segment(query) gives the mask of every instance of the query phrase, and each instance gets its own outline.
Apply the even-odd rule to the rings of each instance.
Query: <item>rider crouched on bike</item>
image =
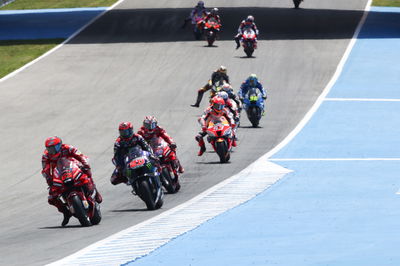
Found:
[[[207,15],[203,20],[198,23],[198,26],[202,28],[203,29],[206,22],[210,20],[211,19],[215,19],[216,22],[220,25],[221,25],[221,20],[219,15],[218,14],[219,11],[218,8],[213,8]]]
[[[217,96],[212,99],[211,107],[210,105],[204,112],[203,115],[199,118],[199,122],[202,128],[202,130],[195,138],[198,143],[200,147],[200,151],[198,152],[198,156],[201,156],[206,150],[204,139],[203,139],[206,134],[207,128],[210,121],[218,119],[224,116],[227,120],[232,129],[236,127],[235,122],[233,116],[229,110],[225,106],[225,102],[221,97]],[[236,147],[235,135],[233,135],[232,146]]]
[[[238,33],[234,38],[235,41],[237,45],[236,48],[237,50],[240,46],[240,40],[246,28],[250,28],[253,29],[256,35],[256,39],[257,38],[259,34],[259,31],[255,23],[254,22],[254,17],[251,15],[249,15],[246,19],[241,22],[238,29]],[[257,43],[257,39],[256,40]],[[255,47],[256,49],[256,46]]]
[[[170,137],[162,127],[158,126],[158,122],[156,118],[153,116],[146,116],[143,122],[143,126],[141,127],[137,133],[137,134],[142,136],[146,141],[150,141],[151,139],[155,137],[160,138],[160,137],[166,142],[167,142],[171,149],[173,153],[176,153],[176,150],[177,146],[173,139]],[[179,160],[177,158],[173,163],[176,170],[177,168],[179,173],[183,173],[184,169],[181,165]]]
[[[257,88],[260,92],[263,99],[264,100],[268,99],[267,98],[267,94],[266,91],[263,87],[261,83],[259,81],[256,74],[251,74],[241,85],[238,95],[242,102],[247,93],[250,88]],[[264,116],[264,101],[261,102],[262,106],[263,114]]]
[[[110,180],[113,185],[116,185],[123,182],[127,184],[128,180],[123,174],[125,166],[124,158],[128,153],[130,148],[135,147],[139,145],[143,151],[147,151],[149,153],[150,157],[155,163],[155,165],[159,165],[158,159],[154,155],[152,149],[148,143],[144,140],[142,136],[134,133],[132,123],[128,122],[121,122],[119,125],[119,132],[120,136],[116,140],[114,144],[114,156],[112,161],[116,167],[112,175]]]
[[[61,139],[57,136],[46,138],[45,145],[46,149],[42,156],[42,175],[46,180],[49,188],[48,204],[56,206],[59,212],[63,213],[64,217],[62,222],[62,226],[64,226],[68,223],[71,216],[70,212],[58,198],[59,196],[53,186],[53,171],[57,165],[57,161],[62,158],[74,158],[81,163],[81,169],[83,173],[87,175],[89,182],[85,185],[86,193],[91,196],[96,191],[94,200],[99,203],[103,202],[102,201],[102,197],[96,188],[92,178],[91,168],[90,167],[88,158],[82,154],[79,150],[71,145],[63,144]]]
[[[239,114],[242,108],[242,103],[239,98],[238,95],[235,94],[231,85],[227,83],[222,86],[221,91],[222,91],[227,93],[230,100],[233,100],[236,104],[239,112]]]
[[[189,17],[186,18],[182,27],[183,28],[185,27],[188,21],[191,21],[192,24],[196,24],[197,23],[195,19],[197,18],[195,17],[206,17],[208,13],[204,5],[204,1],[198,1],[197,5],[193,8],[189,16]]]
[[[224,83],[229,83],[229,77],[227,74],[227,69],[226,67],[221,65],[219,68],[212,73],[211,78],[207,83],[207,84],[198,90],[198,94],[197,96],[196,103],[190,106],[194,107],[199,107],[200,103],[205,92],[209,90],[219,81],[226,82]]]

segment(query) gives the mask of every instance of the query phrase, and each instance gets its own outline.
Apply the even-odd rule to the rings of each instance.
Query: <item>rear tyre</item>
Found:
[[[170,174],[170,173],[167,168],[163,168],[162,171],[162,183],[163,185],[166,189],[168,193],[172,194],[176,192],[175,183],[175,182],[172,178]]]
[[[92,225],[90,220],[85,209],[81,200],[76,194],[72,199],[72,203],[74,210],[74,215],[79,221],[81,225],[85,227],[90,226]]]
[[[100,204],[96,202],[94,208],[95,208],[93,217],[90,220],[92,225],[96,225],[99,224],[102,218],[101,212],[100,209]]]
[[[151,190],[148,182],[146,181],[148,180],[142,180],[139,184],[139,192],[140,197],[145,203],[148,210],[154,210],[155,208],[155,204]]]

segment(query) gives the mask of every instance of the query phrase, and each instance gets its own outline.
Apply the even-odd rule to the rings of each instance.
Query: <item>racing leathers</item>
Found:
[[[248,22],[245,20],[243,20],[240,24],[238,28],[238,32],[234,39],[237,45],[236,48],[237,50],[240,46],[240,40],[246,28],[250,28],[253,29],[256,35],[256,39],[258,37],[259,33],[259,31],[255,23],[253,22]],[[256,40],[257,42],[257,39]]]
[[[261,83],[257,81],[255,85],[256,86],[252,86],[249,81],[246,80],[246,81],[242,83],[240,89],[238,93],[238,95],[241,101],[244,99],[247,93],[250,88],[257,88],[260,92],[262,96],[263,100],[267,99],[267,95],[266,91],[263,87]],[[264,101],[261,102],[261,107],[264,112]]]
[[[42,174],[46,181],[49,186],[49,190],[48,203],[55,206],[60,212],[64,214],[63,226],[67,224],[70,216],[70,213],[63,204],[58,198],[57,190],[53,186],[53,172],[57,165],[57,161],[62,158],[69,158],[73,157],[81,163],[81,169],[88,177],[89,182],[85,187],[87,191],[88,195],[92,195],[95,189],[95,199],[98,203],[102,203],[102,198],[95,185],[93,181],[90,167],[88,158],[82,154],[79,150],[71,145],[61,144],[60,155],[56,157],[50,155],[46,149],[42,156]]]
[[[127,184],[128,180],[124,175],[124,171],[125,165],[124,160],[130,148],[134,147],[138,145],[140,146],[142,150],[149,152],[151,160],[159,167],[158,159],[154,155],[152,149],[148,143],[144,139],[141,135],[134,134],[129,138],[125,139],[120,137],[117,138],[114,144],[114,156],[112,161],[116,167],[112,175],[110,180],[113,185],[116,185],[123,182]]]
[[[173,161],[174,167],[176,170],[177,168],[179,173],[184,173],[184,170],[180,162],[176,156],[176,144],[172,138],[166,132],[162,127],[157,126],[155,129],[151,130],[147,129],[143,125],[136,134],[140,135],[148,142],[153,138],[161,138],[166,142],[167,142],[171,149],[174,154],[174,156],[177,159]]]
[[[232,114],[227,108],[223,108],[220,112],[216,112],[212,107],[213,106],[209,106],[204,112],[202,116],[198,120],[202,128],[202,129],[195,138],[200,148],[200,151],[198,152],[198,156],[201,156],[206,150],[204,139],[203,139],[206,134],[207,128],[208,125],[210,121],[219,119],[222,115],[223,116],[225,117],[232,128],[236,127],[234,119]],[[232,146],[236,147],[235,135],[233,135],[233,141]]]
[[[191,22],[192,25],[196,25],[199,19],[200,18],[204,18],[207,16],[207,12],[205,7],[204,6],[200,6],[196,5],[192,10],[189,16],[189,17],[186,18],[182,27],[183,28],[185,27],[188,21],[192,21]]]
[[[229,83],[229,76],[225,73],[222,72],[218,70],[217,70],[212,73],[211,78],[208,82],[206,82],[208,83],[198,90],[198,94],[197,96],[196,103],[190,106],[197,107],[199,107],[200,103],[205,92],[213,88],[213,86],[215,86],[218,81],[222,83]],[[210,96],[211,99],[215,94],[215,91],[213,91]]]

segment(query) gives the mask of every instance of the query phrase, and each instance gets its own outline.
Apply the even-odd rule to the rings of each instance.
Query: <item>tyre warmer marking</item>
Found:
[[[93,244],[84,249],[61,260],[48,265],[119,265],[131,262],[146,255],[180,235],[194,229],[203,223],[251,199],[279,180],[282,176],[291,171],[270,162],[263,156],[247,168],[228,179],[211,188],[187,202],[180,205],[144,222],[124,230],[109,237]]]

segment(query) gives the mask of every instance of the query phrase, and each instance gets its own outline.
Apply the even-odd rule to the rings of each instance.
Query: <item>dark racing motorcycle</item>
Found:
[[[250,28],[246,29],[245,29],[242,35],[241,40],[242,45],[247,56],[247,57],[251,57],[254,51],[257,47],[256,36],[256,34],[254,30]]]
[[[181,186],[180,185],[178,177],[179,177],[178,170],[178,165],[175,165],[174,162],[176,159],[176,155],[175,151],[171,149],[169,145],[160,137],[155,137],[151,139],[149,143],[152,148],[155,155],[159,158],[161,166],[161,181],[164,187],[168,192],[172,194],[178,192]]]
[[[150,158],[150,154],[139,147],[131,147],[129,151],[125,158],[125,175],[133,189],[132,193],[139,196],[145,203],[147,207],[147,209],[152,210],[159,209],[163,204],[163,192],[160,181],[158,168],[155,162]]]
[[[73,158],[60,158],[58,162],[53,174],[53,187],[56,191],[58,195],[58,200],[64,204],[69,211],[71,215],[77,218],[82,226],[90,226],[99,224],[102,218],[100,210],[100,205],[95,200],[95,194],[89,196],[86,190],[85,185],[90,182],[87,175],[81,171],[80,162]],[[93,193],[97,193],[95,189]]]
[[[254,87],[249,89],[243,100],[243,108],[246,112],[249,119],[253,127],[257,127],[262,116],[263,110],[262,106],[263,100],[263,99],[259,92],[257,88]]]

